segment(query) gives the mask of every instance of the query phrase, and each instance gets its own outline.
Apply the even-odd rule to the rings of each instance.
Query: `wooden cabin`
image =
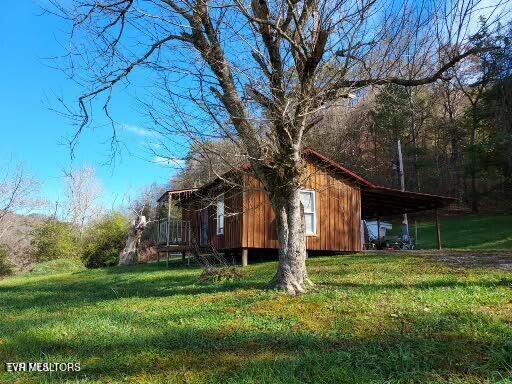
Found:
[[[211,246],[226,252],[241,252],[244,263],[250,250],[273,250],[278,248],[275,217],[268,196],[261,183],[251,172],[249,166],[230,171],[208,184],[196,189],[167,191],[158,201],[169,208],[175,201],[181,210],[181,218],[172,220],[168,208],[168,217],[159,219],[158,232],[158,241],[164,251],[184,251],[193,243],[203,247]],[[376,185],[308,147],[302,152],[307,165],[305,181],[300,193],[303,206],[308,251],[331,252],[357,252],[362,251],[361,220],[441,208],[451,203],[455,199],[439,196],[391,189]]]

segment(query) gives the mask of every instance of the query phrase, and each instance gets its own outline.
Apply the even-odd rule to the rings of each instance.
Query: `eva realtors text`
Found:
[[[80,371],[80,363],[56,363],[34,362],[6,362],[5,367],[6,371],[11,372],[76,372]]]

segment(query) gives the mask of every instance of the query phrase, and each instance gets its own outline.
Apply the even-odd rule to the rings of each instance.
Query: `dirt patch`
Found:
[[[411,254],[420,257],[426,257],[446,264],[452,267],[469,268],[488,268],[508,271],[512,271],[512,250],[503,250],[485,251],[475,250],[471,251],[453,250],[416,250],[414,251],[375,251],[370,253],[375,254],[383,254],[396,255],[401,253],[406,254]]]
[[[435,257],[435,259],[454,267],[475,268],[487,268],[512,271],[512,252],[489,252],[481,253],[477,252],[455,253],[445,252],[447,253],[429,257]]]

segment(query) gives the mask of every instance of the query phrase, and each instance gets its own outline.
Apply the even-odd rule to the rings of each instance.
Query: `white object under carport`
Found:
[[[370,239],[376,239],[378,231],[377,226],[378,228],[378,222],[376,221],[366,221],[366,224],[368,231]],[[379,238],[384,238],[387,234],[392,228],[392,224],[388,222],[381,221],[380,224],[380,229]]]

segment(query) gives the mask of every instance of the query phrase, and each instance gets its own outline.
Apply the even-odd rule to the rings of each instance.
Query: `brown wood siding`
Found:
[[[316,236],[307,236],[307,249],[323,251],[361,251],[360,214],[361,205],[359,188],[351,182],[347,181],[333,173],[320,167],[313,163],[307,163],[307,177],[304,185],[304,189],[316,190],[316,208],[317,230]],[[275,218],[269,199],[260,182],[254,176],[246,175],[243,199],[243,223],[241,245],[245,248],[278,248]]]
[[[225,214],[224,225],[224,234],[217,236],[216,210],[216,206],[213,202],[203,201],[194,201],[183,205],[183,220],[191,220],[192,236],[198,244],[200,239],[201,210],[206,209],[208,213],[208,241],[218,249],[228,249],[241,248],[242,244],[242,188],[230,188],[224,191]],[[221,192],[217,191],[217,195]]]
[[[274,213],[270,204],[267,193],[263,189],[261,183],[254,177],[246,175],[244,184],[243,207],[243,228],[242,247],[247,248],[278,248],[277,232]]]
[[[322,251],[358,251],[362,250],[360,231],[361,199],[360,190],[356,185],[329,171],[312,163],[307,163],[307,176],[303,189],[311,189],[316,191],[316,205],[317,235],[307,237],[307,249]],[[275,216],[266,193],[261,184],[255,177],[248,174],[244,175],[244,188],[231,188],[225,191],[225,214],[224,235],[216,235],[216,206],[213,204],[207,207],[208,213],[208,236],[209,242],[219,249],[256,248],[278,248],[277,234]],[[192,235],[199,243],[201,210],[206,204],[196,201],[183,206],[183,219],[191,221]]]

